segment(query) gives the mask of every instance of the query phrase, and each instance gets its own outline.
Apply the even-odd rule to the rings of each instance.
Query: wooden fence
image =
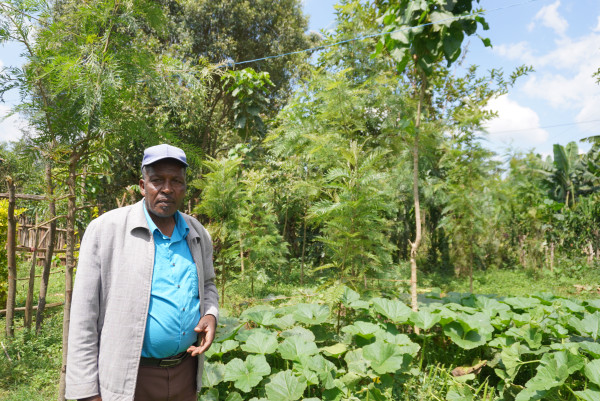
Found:
[[[35,244],[35,233],[36,227],[35,222],[31,221],[25,216],[19,216],[17,228],[16,250],[24,256],[27,255],[29,260],[33,255],[34,249],[37,249],[37,265],[43,265],[46,251],[49,244],[49,225],[44,225],[37,227],[38,233],[38,245]],[[66,229],[56,228],[56,241],[53,253],[64,263],[66,255]],[[79,243],[79,238],[76,238],[76,244]]]

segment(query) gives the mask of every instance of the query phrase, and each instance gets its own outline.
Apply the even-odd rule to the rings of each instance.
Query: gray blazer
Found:
[[[113,210],[92,221],[87,228],[81,244],[72,301],[66,376],[66,399],[76,399],[101,394],[103,401],[133,401],[149,304],[154,261],[154,242],[144,214],[142,200],[134,205]],[[199,279],[199,295],[201,302],[201,316],[211,314],[218,318],[218,293],[213,280],[215,276],[212,261],[212,244],[208,232],[197,220],[185,214],[181,214],[189,227],[187,242],[196,265]],[[198,392],[201,387],[203,360],[203,354],[198,359]]]

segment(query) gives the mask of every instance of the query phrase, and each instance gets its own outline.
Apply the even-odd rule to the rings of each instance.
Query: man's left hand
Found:
[[[199,337],[199,346],[193,345],[188,348],[187,352],[191,354],[191,356],[196,356],[201,354],[205,352],[211,345],[214,339],[216,331],[216,319],[214,315],[207,314],[201,318],[198,324],[194,330],[198,333]]]

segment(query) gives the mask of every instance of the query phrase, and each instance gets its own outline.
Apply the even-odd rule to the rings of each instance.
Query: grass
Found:
[[[15,339],[7,339],[4,333],[5,319],[0,317],[0,341],[3,345],[0,354],[0,400],[14,401],[47,400],[57,399],[62,347],[62,308],[47,309],[43,331],[40,336],[23,328],[23,312],[18,312],[15,317]],[[596,290],[600,284],[599,265],[588,266],[580,260],[561,260],[553,271],[517,268],[511,269],[491,269],[474,272],[474,292],[481,294],[494,294],[502,296],[524,296],[539,292],[548,292],[566,297],[584,299],[598,297]],[[250,306],[277,298],[297,298],[299,303],[310,300],[313,295],[333,290],[325,286],[330,280],[317,277],[307,277],[305,282],[312,285],[300,286],[298,276],[291,273],[282,275],[280,280],[261,281],[255,280],[253,297],[248,280],[231,280],[226,287],[224,314],[237,315]],[[403,391],[410,400],[423,400],[436,399],[434,395],[448,382],[441,377],[447,374],[446,369],[440,366],[433,365],[403,385]],[[443,292],[468,292],[469,282],[468,277],[459,277],[441,272],[419,274],[420,288],[438,288]],[[367,291],[407,295],[409,291],[407,280],[410,275],[408,266],[403,266],[394,272],[389,272],[386,278],[404,281],[370,280]],[[58,302],[64,299],[64,275],[52,274],[50,280],[47,303]],[[17,306],[24,306],[27,288],[27,280],[18,280]],[[30,264],[23,261],[19,266],[19,277],[28,277]],[[587,285],[590,290],[578,291],[575,285]],[[37,297],[40,278],[36,278],[35,293]],[[362,280],[356,283],[358,289],[364,289]],[[54,267],[53,271],[62,270]]]
[[[552,271],[545,269],[526,269],[518,267],[511,269],[490,269],[483,271],[475,271],[473,277],[473,292],[479,294],[486,294],[504,296],[526,296],[536,293],[547,292],[560,296],[581,299],[597,298],[599,294],[600,282],[599,266],[596,264],[589,266],[579,261],[566,260],[561,263]],[[458,277],[446,274],[433,273],[421,275],[420,287],[438,287],[444,292],[469,292],[469,277]],[[581,290],[577,286],[585,286],[588,288]]]

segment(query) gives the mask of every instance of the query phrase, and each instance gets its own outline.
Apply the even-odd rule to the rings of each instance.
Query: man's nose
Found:
[[[172,183],[169,181],[171,180],[165,180],[165,181],[161,189],[163,191],[161,192],[169,193],[173,192],[173,190]]]

